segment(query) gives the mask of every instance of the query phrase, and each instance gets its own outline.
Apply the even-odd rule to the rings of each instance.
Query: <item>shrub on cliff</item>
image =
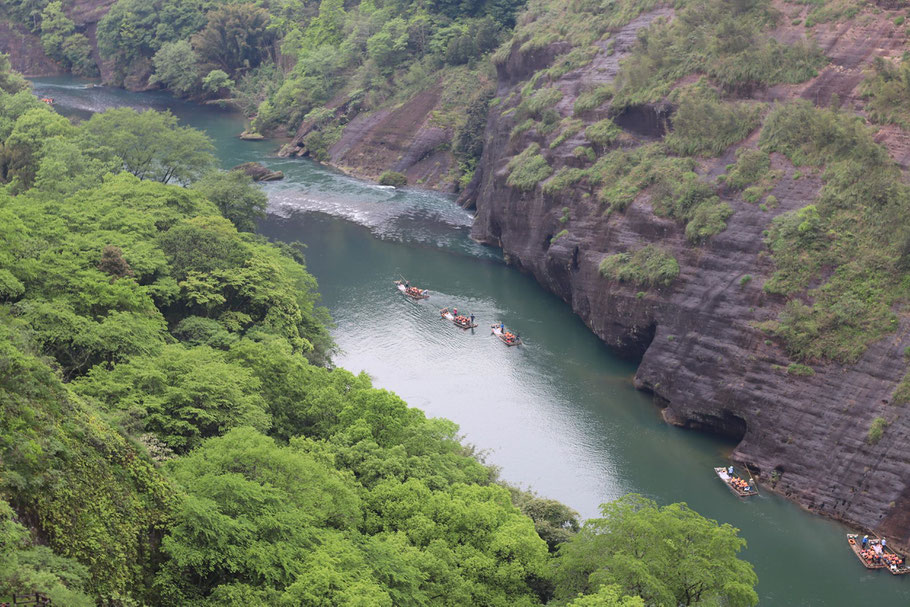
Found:
[[[776,18],[769,0],[762,0],[730,4],[724,0],[688,3],[678,11],[674,19],[658,22],[639,34],[639,40],[632,53],[624,62],[617,78],[613,108],[620,109],[632,105],[654,102],[669,94],[675,82],[691,73],[704,73],[724,89],[730,91],[758,85],[801,82],[816,75],[816,69],[825,63],[824,56],[814,43],[781,44],[761,32],[774,25]]]
[[[883,417],[877,417],[872,422],[869,428],[866,439],[867,443],[871,445],[876,445],[881,439],[885,430],[889,424]]]
[[[680,269],[678,263],[675,258],[655,245],[650,244],[630,252],[615,254],[607,257],[600,263],[599,270],[601,275],[606,278],[648,287],[669,285],[678,277]]]
[[[585,129],[585,137],[592,143],[602,149],[613,143],[621,133],[621,129],[614,124],[613,121],[608,118],[594,123],[589,126]]]
[[[552,169],[545,158],[540,153],[540,146],[536,143],[532,143],[522,152],[511,159],[507,166],[509,173],[507,184],[522,191],[530,191],[536,188],[537,184],[546,179],[552,174]]]
[[[898,65],[887,59],[876,56],[873,61],[873,66],[861,85],[861,92],[868,100],[869,117],[872,121],[880,123],[893,123],[899,125],[903,128],[910,128],[910,60],[903,58]]]
[[[679,155],[705,155],[714,156],[722,154],[729,146],[746,138],[760,124],[761,106],[747,102],[732,102],[722,101],[717,93],[703,80],[696,84],[674,92],[673,99],[678,102],[678,106],[672,118],[672,132],[664,139],[670,149]]]
[[[770,156],[765,150],[740,148],[736,152],[737,162],[728,171],[723,183],[728,187],[735,190],[742,190],[754,183],[762,181],[767,177],[770,170]]]
[[[385,186],[403,187],[407,185],[407,177],[401,173],[393,171],[385,171],[380,175],[378,183]]]
[[[767,117],[759,142],[763,151],[784,153],[795,165],[824,166],[823,186],[812,205],[783,214],[773,221],[768,240],[776,270],[765,284],[764,290],[793,297],[776,322],[764,324],[765,328],[783,337],[789,353],[798,358],[827,358],[849,363],[859,358],[868,345],[898,327],[892,306],[904,296],[910,237],[910,188],[902,182],[900,171],[860,118],[850,113],[813,107],[805,101],[777,106]],[[809,304],[802,303],[804,290]]]

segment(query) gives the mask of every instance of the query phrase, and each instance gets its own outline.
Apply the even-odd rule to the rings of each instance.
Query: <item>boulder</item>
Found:
[[[248,162],[234,167],[232,170],[236,171],[240,171],[248,175],[252,180],[257,182],[262,181],[272,181],[284,179],[284,173],[280,171],[272,171],[260,163],[256,162]]]

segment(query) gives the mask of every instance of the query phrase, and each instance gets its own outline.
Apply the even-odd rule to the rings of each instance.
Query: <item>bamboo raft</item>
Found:
[[[750,484],[751,490],[743,490],[733,484],[733,479],[736,478],[729,475],[725,467],[715,467],[714,471],[735,495],[743,498],[758,495],[757,491],[754,487],[754,483]]]
[[[417,300],[428,299],[430,296],[428,290],[422,290],[416,287],[406,287],[404,281],[396,281],[395,282],[399,291],[410,298]]]
[[[876,563],[872,558],[876,545],[880,545],[882,541],[880,537],[874,536],[869,540],[868,544],[867,553],[868,558],[864,558],[861,539],[858,534],[847,534],[848,543],[853,551],[867,569],[886,569],[891,575],[904,575],[910,573],[910,566],[907,565],[906,557],[885,545],[882,548],[880,561]]]
[[[442,318],[450,321],[458,327],[466,330],[475,328],[479,325],[472,323],[469,318],[462,315],[456,316],[451,313],[448,308],[439,311]]]
[[[853,552],[866,569],[886,569],[887,565],[883,562],[876,563],[871,559],[864,558],[860,539],[858,534],[847,534],[847,538],[848,544]],[[871,543],[870,545],[870,552],[871,550]]]
[[[492,334],[496,335],[503,343],[510,347],[514,346],[518,346],[522,344],[522,339],[507,329],[503,330],[501,324],[491,325]]]

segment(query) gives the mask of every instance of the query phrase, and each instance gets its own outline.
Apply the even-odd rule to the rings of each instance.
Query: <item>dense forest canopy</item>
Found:
[[[610,605],[672,604],[694,583],[700,591],[687,604],[719,601],[750,606],[757,600],[751,566],[735,557],[744,544],[733,529],[704,519],[681,505],[662,510],[648,500],[626,499],[619,523],[590,521],[581,529],[571,508],[504,485],[458,438],[454,423],[426,417],[389,392],[372,387],[369,378],[332,367],[328,317],[298,251],[269,243],[252,231],[266,204],[262,193],[242,174],[217,171],[206,135],[180,125],[171,114],[117,108],[73,124],[36,99],[6,62],[0,71],[0,453],[0,600],[16,592],[45,592],[58,605],[533,605],[537,604]],[[642,566],[626,571],[590,539],[613,534],[618,555],[626,525],[660,538],[684,522],[720,551],[700,553],[685,572],[686,554],[666,554],[686,579],[654,588],[650,554],[634,556]],[[438,14],[473,15],[489,7],[439,3]],[[246,55],[243,62],[265,61],[266,55]]]

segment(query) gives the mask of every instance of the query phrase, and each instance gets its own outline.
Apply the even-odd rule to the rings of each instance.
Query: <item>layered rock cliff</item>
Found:
[[[541,184],[528,191],[509,186],[510,160],[535,143],[553,169],[581,166],[575,148],[587,143],[582,132],[553,145],[557,132],[544,136],[532,128],[521,133],[515,111],[523,87],[547,85],[558,88],[564,95],[555,108],[562,120],[571,117],[573,105],[583,92],[613,80],[641,30],[671,11],[662,9],[643,14],[612,34],[589,64],[553,79],[530,80],[567,50],[557,44],[529,50],[516,43],[498,67],[498,104],[489,115],[483,160],[461,201],[477,211],[472,235],[481,242],[501,247],[508,260],[565,300],[593,331],[622,355],[642,360],[634,384],[652,393],[671,424],[725,434],[739,440],[733,458],[748,465],[768,487],[822,514],[910,543],[910,409],[889,403],[907,368],[903,350],[910,345],[910,318],[898,311],[897,330],[870,346],[857,362],[849,365],[813,360],[814,375],[799,373],[780,342],[758,328],[760,322],[777,318],[785,301],[761,288],[774,270],[764,237],[773,217],[812,203],[822,185],[820,170],[802,176],[782,155],[771,154],[771,168],[781,172],[770,193],[778,200],[775,208],[748,203],[737,193],[720,187],[721,198],[733,208],[725,229],[699,246],[688,242],[681,223],[655,213],[646,188],[625,211],[608,213],[588,188],[576,186],[548,195]],[[798,85],[780,85],[748,91],[752,99],[771,101],[801,97],[822,105],[838,100],[849,110],[863,112],[856,89],[873,57],[900,55],[907,34],[893,23],[896,15],[877,9],[854,21],[815,26],[815,38],[831,62],[815,78]],[[605,257],[657,242],[677,259],[681,273],[670,285],[649,288],[605,278],[598,269]],[[664,103],[632,107],[617,113],[606,104],[582,115],[586,125],[609,116],[623,129],[618,146],[632,148],[659,139],[672,122],[671,107]],[[758,131],[717,158],[699,160],[698,172],[708,180],[724,172],[738,148],[755,148]],[[901,165],[907,166],[907,135],[891,125],[877,135]],[[772,31],[775,38],[787,44],[807,35],[797,19]],[[888,422],[882,440],[871,445],[866,433],[877,417]]]

